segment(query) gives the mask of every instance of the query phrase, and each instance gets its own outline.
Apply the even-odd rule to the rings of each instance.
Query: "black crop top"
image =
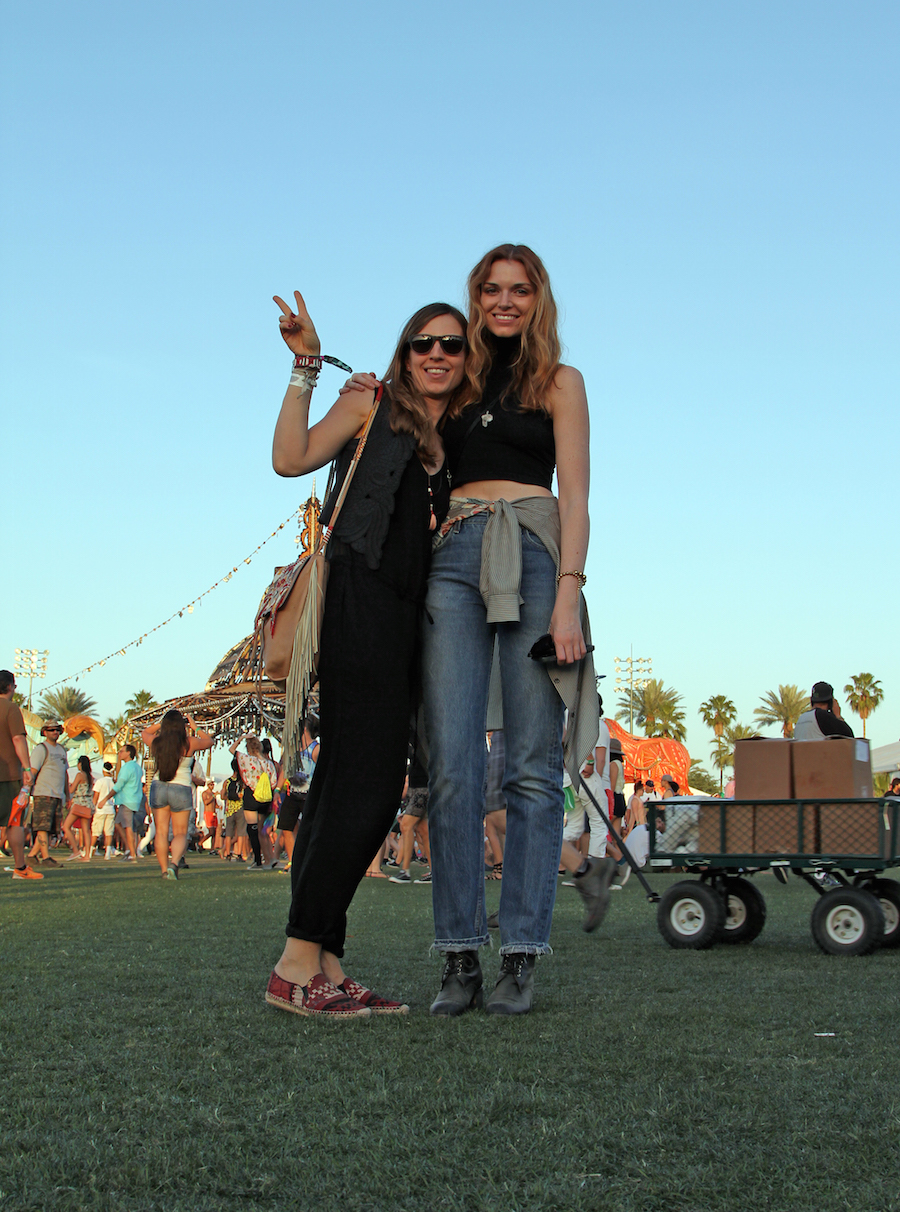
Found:
[[[550,488],[555,464],[555,448],[552,417],[540,410],[522,410],[515,395],[509,393],[501,403],[500,398],[511,377],[511,367],[519,348],[518,338],[493,338],[496,353],[486,383],[482,401],[469,406],[457,417],[445,422],[442,435],[453,486],[484,480],[504,480]]]

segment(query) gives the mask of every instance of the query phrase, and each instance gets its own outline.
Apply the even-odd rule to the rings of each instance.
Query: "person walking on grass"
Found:
[[[91,831],[91,845],[90,856],[95,846],[99,844],[104,851],[106,861],[116,857],[114,837],[115,813],[113,767],[110,762],[104,762],[102,774],[94,783],[93,788],[94,812]]]
[[[69,861],[89,861],[91,853],[91,832],[93,809],[93,785],[94,781],[90,761],[86,755],[82,755],[77,762],[77,771],[71,784],[71,799],[68,813],[63,823],[63,832],[71,851]],[[76,836],[74,831],[77,827],[80,834],[80,841]]]
[[[428,803],[428,773],[414,750],[411,757],[407,781],[407,792],[399,819],[401,839],[398,870],[390,876],[390,883],[411,883],[410,866],[414,851],[414,842],[417,837],[424,858],[430,869],[430,851],[428,841],[427,807]],[[417,879],[414,883],[431,883],[430,871]]]
[[[143,772],[140,764],[137,760],[137,750],[133,744],[125,744],[120,749],[117,756],[120,764],[114,785],[116,808],[115,825],[120,830],[127,849],[126,860],[135,861],[137,857],[134,827],[134,815],[140,810],[143,798]]]
[[[59,866],[58,862],[49,855],[48,838],[57,832],[63,818],[63,808],[69,801],[68,757],[65,750],[58,742],[63,730],[62,724],[57,721],[49,721],[41,727],[42,742],[36,745],[31,755],[34,799],[32,815],[32,828],[35,838],[32,850],[33,861],[52,867]]]
[[[235,741],[230,747],[230,752],[237,761],[243,786],[243,809],[248,838],[253,852],[254,860],[248,867],[248,871],[261,871],[274,865],[269,857],[264,864],[260,827],[270,813],[274,789],[277,784],[277,771],[274,761],[266,756],[259,737],[247,734]],[[238,746],[245,741],[245,753],[238,752]]]
[[[151,725],[141,733],[143,742],[149,749],[157,767],[157,772],[150,786],[149,801],[155,828],[154,846],[163,877],[173,882],[178,879],[178,865],[187,847],[189,819],[194,806],[191,772],[194,753],[212,748],[214,741],[208,733],[198,729],[191,717],[173,709],[166,712],[159,723]],[[170,823],[172,828],[171,857],[168,838]]]
[[[0,671],[0,826],[5,827],[7,842],[13,857],[12,878],[18,880],[41,880],[44,876],[27,865],[25,859],[25,834],[22,822],[24,810],[16,801],[23,786],[27,788],[31,785],[31,765],[26,731],[21,709],[11,701],[16,688],[15,675],[6,669]]]

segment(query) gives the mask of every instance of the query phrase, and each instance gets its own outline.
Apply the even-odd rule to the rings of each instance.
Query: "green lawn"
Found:
[[[4,1030],[0,1039],[0,1209],[166,1209],[486,1210],[577,1209],[617,1212],[900,1210],[897,1026],[899,949],[859,959],[829,958],[815,949],[808,926],[815,893],[797,880],[783,888],[767,875],[757,880],[769,906],[767,929],[751,946],[685,952],[668,949],[657,932],[654,910],[633,878],[594,937],[582,934],[575,890],[560,887],[551,956],[538,965],[535,1011],[520,1021],[472,1013],[459,1020],[432,1020],[426,1011],[439,982],[440,960],[430,954],[430,889],[365,879],[351,912],[346,970],[377,989],[410,1002],[411,1017],[325,1024],[277,1012],[263,1003],[265,981],[281,946],[289,879],[189,855],[192,869],[175,885],[162,880],[149,860],[136,869],[103,861],[49,872],[42,885],[0,882]],[[487,979],[492,985],[499,957],[485,953]],[[661,892],[675,876],[650,877]],[[500,884],[489,884],[489,905],[496,905]]]

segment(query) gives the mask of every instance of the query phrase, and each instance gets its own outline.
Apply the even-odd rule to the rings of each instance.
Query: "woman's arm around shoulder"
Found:
[[[589,455],[590,431],[587,400],[582,376],[575,368],[561,365],[546,402],[552,417],[556,457],[561,535],[560,546],[560,573],[583,572],[589,537],[588,499],[590,478]],[[580,587],[577,577],[561,576],[550,627],[560,663],[569,663],[582,659],[586,653],[580,618]]]

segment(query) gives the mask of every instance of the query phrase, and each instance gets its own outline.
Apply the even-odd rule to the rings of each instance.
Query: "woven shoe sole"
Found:
[[[305,987],[282,979],[273,971],[270,977],[265,996],[266,1002],[274,1007],[303,1016],[334,1019],[369,1018],[373,1012],[367,1007],[363,1006],[331,983],[320,973],[313,977]]]

